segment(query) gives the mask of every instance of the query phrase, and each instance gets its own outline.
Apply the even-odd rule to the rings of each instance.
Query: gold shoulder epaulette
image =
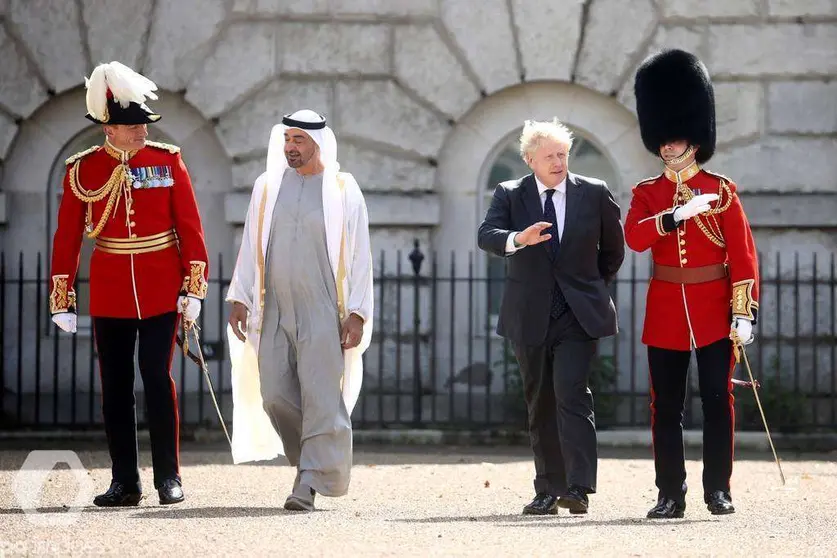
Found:
[[[159,149],[166,150],[173,154],[180,152],[180,147],[170,144],[160,142],[150,141],[146,140],[146,146],[154,147]]]
[[[638,187],[644,185],[649,184],[656,181],[657,180],[662,176],[662,173],[655,176],[649,177],[638,181],[634,187]]]
[[[101,146],[97,145],[89,148],[83,151],[77,153],[71,156],[65,160],[65,165],[70,165],[82,158],[86,156],[99,150]]]

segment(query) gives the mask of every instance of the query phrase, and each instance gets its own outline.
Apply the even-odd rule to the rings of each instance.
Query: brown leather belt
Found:
[[[655,263],[653,269],[653,278],[662,281],[680,284],[692,284],[703,283],[722,279],[728,276],[728,268],[727,264],[718,264],[700,267],[690,268],[685,268],[661,265]]]

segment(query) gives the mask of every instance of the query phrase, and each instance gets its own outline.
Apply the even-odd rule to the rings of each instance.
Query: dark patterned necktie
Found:
[[[553,261],[558,257],[560,246],[560,241],[558,232],[557,219],[555,208],[553,201],[554,189],[546,189],[546,201],[544,207],[544,220],[551,223],[549,230],[552,238],[548,241]],[[554,319],[560,317],[568,308],[566,300],[557,282],[554,285],[550,315]]]

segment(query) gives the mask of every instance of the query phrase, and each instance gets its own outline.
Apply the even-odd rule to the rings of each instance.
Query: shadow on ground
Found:
[[[231,507],[212,506],[208,507],[188,508],[162,508],[139,512],[131,515],[131,519],[204,519],[227,518],[264,517],[285,516],[301,516],[306,514],[299,512],[286,510],[281,507]],[[317,515],[326,510],[316,510]]]
[[[539,516],[516,514],[495,514],[482,516],[449,516],[429,517],[413,519],[405,518],[388,520],[395,523],[440,524],[445,524],[455,522],[471,523],[478,522],[504,524],[516,526],[546,527],[551,526],[564,528],[569,527],[598,526],[663,526],[667,525],[711,522],[711,519],[680,519],[661,522],[642,518],[620,518],[604,520],[585,519],[576,516],[566,515]]]

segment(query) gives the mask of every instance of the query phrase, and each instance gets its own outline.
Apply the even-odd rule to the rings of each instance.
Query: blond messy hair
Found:
[[[566,146],[568,151],[572,148],[573,140],[573,135],[570,129],[569,129],[555,117],[550,121],[544,121],[526,120],[520,136],[520,155],[526,161],[540,145],[544,139],[550,139]]]

